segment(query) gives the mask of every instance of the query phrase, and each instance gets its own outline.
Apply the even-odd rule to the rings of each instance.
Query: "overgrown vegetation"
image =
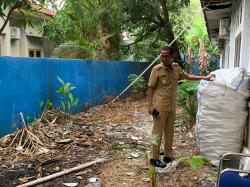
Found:
[[[4,0],[0,2],[0,17],[5,19],[4,25],[1,25],[0,34],[6,25],[13,11],[18,10],[21,16],[17,23],[23,28],[27,25],[32,25],[32,19],[44,16],[38,13],[36,6],[48,7],[57,10],[56,16],[50,19],[46,19],[42,26],[42,30],[43,34],[55,43],[58,50],[69,47],[71,50],[73,46],[77,50],[84,50],[83,55],[75,55],[79,58],[86,58],[111,60],[130,59],[138,61],[152,61],[159,53],[160,49],[170,43],[194,17],[195,13],[195,18],[193,26],[181,35],[181,36],[173,46],[176,52],[174,56],[177,62],[180,53],[189,54],[199,54],[201,57],[200,61],[204,60],[205,54],[214,54],[218,53],[218,49],[212,46],[209,40],[205,23],[199,1],[195,0],[161,0],[157,1],[151,0],[138,1],[130,0],[123,0],[119,1],[111,0],[84,0],[74,1],[76,0],[61,1],[60,5],[54,0],[47,1],[45,0]],[[9,11],[5,11],[7,7],[9,7]],[[58,55],[59,59],[62,56]]]
[[[144,78],[142,77],[138,78],[138,75],[134,74],[130,74],[128,77],[128,79],[129,83],[133,83],[131,82],[135,81],[133,85],[132,84],[132,88],[131,91],[133,95],[140,94],[140,93],[145,91],[146,89],[146,82]]]
[[[209,60],[209,64],[208,62],[207,66],[203,67],[200,72],[200,74],[204,76],[211,72],[216,70],[220,68],[220,64],[219,57],[217,57],[214,55],[212,55]]]
[[[93,52],[92,59],[126,59],[131,56],[136,60],[152,60],[159,53],[159,49],[171,42],[174,38],[174,33],[172,23],[172,19],[170,19],[170,12],[177,17],[180,13],[183,7],[187,7],[191,0],[179,0],[175,1],[171,0],[163,0],[159,1],[149,0],[140,1],[128,0],[117,1],[113,0],[105,0],[101,1],[97,0],[80,0],[78,1],[70,0],[65,2],[63,8],[57,11],[57,15],[50,21],[43,24],[43,33],[52,40],[54,40],[58,45],[70,41],[78,41],[85,48]],[[175,42],[173,46],[176,52],[175,58],[179,56],[179,49]],[[128,40],[123,42],[123,39],[125,32],[128,36]]]
[[[206,158],[200,155],[194,155],[196,156],[188,157],[184,157],[179,159],[180,162],[183,162],[189,165],[190,165],[191,168],[195,171],[199,171],[202,165],[206,165],[210,164],[210,160],[209,160]]]
[[[196,116],[197,110],[197,102],[196,93],[199,82],[195,81],[183,80],[178,83],[180,84],[178,88],[178,95],[177,104],[182,108],[185,115],[190,123],[193,124],[195,123]]]
[[[119,2],[112,0],[101,0],[103,1],[95,0],[81,0],[77,1],[73,0],[67,0],[65,4],[62,9],[58,10],[57,14],[51,21],[43,23],[43,33],[52,40],[56,42],[57,45],[71,41],[79,43],[81,47],[90,51],[91,57],[93,59],[119,59],[119,49],[121,38],[121,23],[123,23],[119,20],[123,17],[120,10]]]
[[[87,50],[82,46],[79,43],[75,42],[69,42],[61,44],[60,45],[56,47],[52,55],[52,57],[58,58],[71,59],[86,59],[90,57],[91,56],[89,51]]]

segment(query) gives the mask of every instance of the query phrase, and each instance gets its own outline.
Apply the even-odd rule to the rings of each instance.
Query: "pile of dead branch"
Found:
[[[67,150],[77,149],[77,150],[92,146],[93,144],[104,143],[103,135],[93,131],[92,127],[87,126],[83,123],[79,124],[80,123],[75,122],[73,116],[64,113],[56,110],[47,110],[42,116],[41,118],[36,121],[31,125],[26,125],[23,119],[22,127],[12,134],[10,134],[0,139],[0,148],[1,154],[0,159],[0,163],[6,162],[9,163],[9,162],[14,163],[15,161],[22,160],[22,158],[36,156],[42,154],[48,154],[54,152],[54,150],[62,149]]]
[[[66,150],[82,150],[86,147],[102,147],[109,142],[105,142],[105,134],[95,129],[95,125],[116,124],[126,124],[132,121],[135,117],[133,113],[131,113],[131,100],[122,100],[121,102],[117,102],[98,106],[90,109],[86,112],[79,113],[75,115],[70,115],[54,109],[44,111],[41,117],[30,125],[26,124],[21,113],[20,115],[22,122],[22,128],[18,129],[15,133],[6,136],[0,139],[0,149],[1,153],[0,158],[0,163],[6,162],[11,162],[13,163],[24,158],[44,154],[53,154],[53,150],[63,149]],[[133,105],[133,111],[141,110],[141,108],[136,108],[137,105],[141,107],[140,103]],[[117,113],[114,115],[114,110]],[[137,119],[138,121],[138,115],[136,115]]]

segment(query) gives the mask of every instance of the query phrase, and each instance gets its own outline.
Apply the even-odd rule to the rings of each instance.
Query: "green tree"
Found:
[[[182,35],[178,41],[179,46],[180,50],[181,51],[185,53],[199,53],[200,46],[204,44],[206,49],[207,49],[208,53],[218,53],[218,49],[212,46],[208,36],[206,25],[201,6],[199,1],[195,0],[191,0],[190,2],[190,6],[181,8],[180,14],[177,17],[176,14],[171,14],[171,19],[173,23],[175,32],[178,33],[183,29],[183,25],[185,25],[193,19],[193,23],[191,27]]]
[[[131,83],[137,79],[137,80],[132,86],[132,90],[131,88],[132,94],[137,94],[141,92],[145,91],[146,87],[146,82],[143,77],[138,78],[138,75],[136,74],[130,74],[128,77],[128,82]]]
[[[71,59],[87,59],[91,57],[91,53],[79,44],[80,43],[74,42],[66,42],[68,43],[64,43],[57,46],[54,51],[52,55],[52,57],[58,58]]]
[[[81,0],[77,1],[73,0],[68,0],[62,9],[58,11],[54,19],[44,24],[43,27],[44,34],[57,43],[58,45],[69,41],[77,42],[86,49],[92,52],[92,58],[101,59],[116,59],[120,57],[118,53],[121,39],[121,33],[120,26],[121,22],[119,21],[122,17],[120,14],[118,3],[114,0]]]
[[[0,3],[0,19],[1,17],[4,21],[2,25],[0,25],[0,34],[2,33],[9,21],[14,11],[18,10],[19,14],[18,25],[23,28],[25,28],[27,24],[31,25],[32,27],[32,21],[31,21],[34,17],[35,16],[39,14],[37,10],[38,8],[46,5],[46,4],[54,2],[54,0],[47,1],[45,0],[1,0]]]
[[[211,46],[208,36],[204,19],[202,13],[199,1],[195,0],[122,0],[118,1],[112,0],[66,0],[63,8],[58,10],[54,19],[44,23],[43,28],[44,35],[48,37],[59,45],[64,43],[73,42],[80,46],[89,52],[89,58],[96,59],[127,59],[131,54],[135,60],[144,61],[152,61],[159,53],[160,48],[171,42],[194,17],[195,12],[199,10],[200,14],[195,15],[197,18],[194,23],[192,28],[187,30],[173,45],[176,52],[175,56],[175,60],[179,59],[179,53],[182,52],[186,53],[190,51],[196,53],[199,49],[200,42],[203,42],[209,51],[214,50]],[[130,36],[129,41],[122,43],[122,34],[127,32]]]
[[[130,44],[126,45],[127,50],[124,51],[127,52],[131,49],[134,51],[135,55],[138,59],[142,59],[146,57],[139,55],[135,54],[138,52],[145,51],[144,55],[148,52],[152,51],[155,55],[156,52],[159,53],[159,47],[166,45],[173,41],[175,37],[173,30],[173,26],[172,22],[170,18],[170,13],[173,15],[179,15],[181,8],[189,5],[190,0],[146,0],[142,1],[136,0],[121,0],[125,19],[124,22],[124,29],[131,34],[133,40]],[[176,52],[175,56],[175,60],[179,60],[179,50],[176,42],[172,45]]]
[[[214,47],[211,43],[207,31],[206,24],[201,6],[199,1],[195,0],[191,0],[189,7],[182,7],[181,12],[178,16],[171,15],[171,19],[173,20],[174,30],[178,34],[183,28],[183,26],[193,20],[192,26],[183,33],[178,41],[178,45],[181,52],[189,55],[188,61],[192,61],[188,63],[182,63],[182,67],[189,67],[185,70],[190,71],[192,68],[194,63],[199,63],[200,74],[205,75],[208,73],[208,69],[213,70],[218,69],[218,63],[210,62],[210,54],[218,54],[218,48]],[[193,59],[195,53],[200,58]]]
[[[3,26],[2,24],[0,30],[0,34],[2,33],[6,26],[12,14],[15,10],[21,10],[21,8],[23,8],[22,10],[28,10],[32,9],[32,7],[29,1],[17,0],[4,0],[0,2],[0,16],[4,21]]]
[[[121,54],[125,54],[125,58],[131,54],[138,60],[151,60],[155,55],[159,53],[159,49],[174,39],[174,35],[169,13],[175,14],[179,14],[182,7],[188,6],[190,0],[123,0],[119,1],[111,0],[81,0],[77,1],[73,0],[67,0],[63,8],[57,12],[57,16],[52,20],[44,24],[44,34],[57,43],[58,45],[69,41],[79,41],[82,46],[93,52],[93,58],[104,59],[119,59]],[[132,42],[121,45],[121,35],[125,32],[130,34]],[[173,46],[176,50],[175,58],[179,58],[179,52],[178,47],[175,42]]]

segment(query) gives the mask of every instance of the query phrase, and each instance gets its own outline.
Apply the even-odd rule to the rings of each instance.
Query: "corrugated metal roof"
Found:
[[[203,9],[204,14],[209,35],[210,39],[213,44],[218,44],[219,36],[219,30],[220,20],[221,18],[230,17],[231,13],[231,8],[232,4],[231,0],[201,0],[201,3],[202,7],[205,7],[205,9]]]

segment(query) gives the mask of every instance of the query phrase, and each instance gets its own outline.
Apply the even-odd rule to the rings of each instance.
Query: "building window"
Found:
[[[41,56],[41,50],[39,49],[29,49],[29,57],[38,58],[42,57]]]
[[[240,59],[241,45],[241,33],[236,37],[235,44],[235,54],[234,67],[239,67],[240,63]]]

